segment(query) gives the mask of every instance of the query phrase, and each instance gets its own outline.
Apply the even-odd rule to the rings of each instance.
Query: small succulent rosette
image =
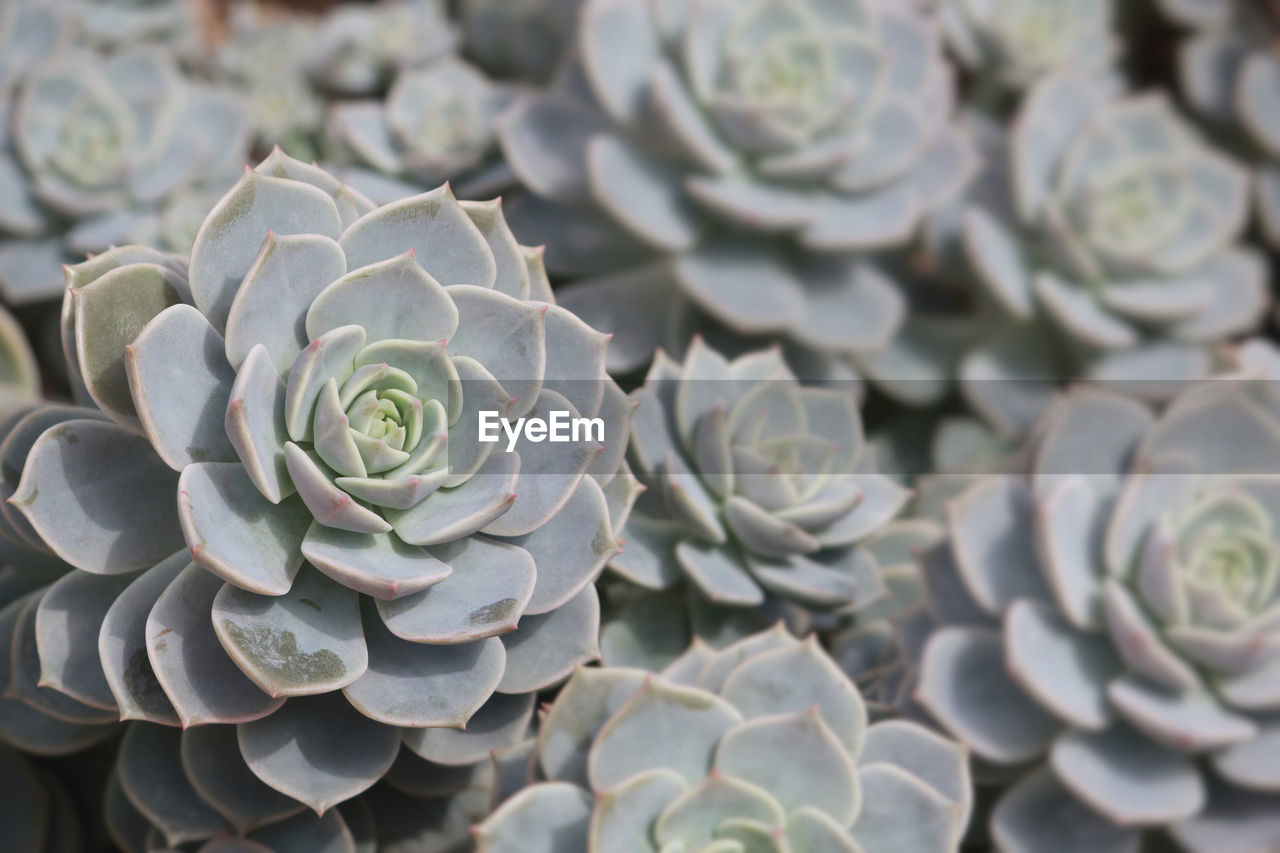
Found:
[[[379,202],[385,194],[377,190],[380,185],[396,186],[385,177],[422,186],[435,186],[448,181],[460,198],[493,197],[515,181],[510,169],[502,162],[497,143],[497,119],[516,97],[513,88],[492,82],[480,71],[462,59],[447,57],[422,68],[401,70],[385,99],[352,100],[336,103],[330,110],[327,130],[334,142],[348,149],[357,163],[374,173],[363,180],[353,169],[343,171],[343,179]]]
[[[880,350],[891,341],[907,313],[904,295],[864,253],[909,242],[926,213],[954,199],[977,165],[967,140],[950,125],[954,72],[943,56],[937,27],[900,3],[864,0],[748,3],[718,0],[683,6],[631,0],[588,0],[582,7],[576,52],[551,88],[518,101],[501,123],[501,141],[507,161],[528,191],[509,210],[520,231],[548,245],[548,261],[557,272],[588,277],[562,291],[564,303],[597,328],[615,333],[610,366],[617,372],[643,367],[659,344],[682,343],[677,327],[683,315],[695,310],[739,336],[769,336],[842,358]]]
[[[1108,73],[1119,54],[1119,40],[1114,30],[1117,10],[1115,0],[930,0],[940,17],[949,46],[962,64],[985,81],[1009,90],[1024,90],[1055,71],[1065,68],[1087,73]]]
[[[457,10],[464,52],[485,70],[497,77],[542,85],[548,83],[572,46],[577,29],[578,17],[583,0],[461,0]]]
[[[1176,382],[1210,375],[1215,345],[1256,328],[1269,304],[1266,258],[1238,242],[1248,218],[1249,174],[1232,159],[1207,145],[1163,95],[1124,95],[1098,78],[1063,71],[1031,88],[1008,136],[989,122],[971,115],[988,166],[968,201],[950,216],[949,227],[965,259],[965,270],[978,300],[989,310],[984,331],[958,365],[961,387],[970,406],[1004,436],[1024,435],[1044,411],[1057,382],[1070,378],[1129,382],[1131,393],[1163,397]]]
[[[1178,68],[1182,94],[1198,114],[1241,135],[1246,152],[1256,163],[1254,186],[1259,224],[1272,248],[1280,251],[1280,118],[1280,60],[1273,46],[1280,35],[1280,13],[1266,4],[1234,3],[1223,0],[1160,0],[1159,6],[1171,20],[1195,30],[1180,48]]]
[[[542,719],[535,758],[543,780],[514,795],[476,830],[481,853],[584,853],[591,851],[650,853],[675,850],[738,851],[839,851],[937,853],[956,850],[972,807],[966,753],[957,744],[910,722],[870,724],[859,692],[813,640],[799,641],[780,627],[751,637],[718,653],[698,643],[661,675],[623,668],[579,668]]]
[[[12,304],[59,297],[63,288],[62,265],[122,241],[159,239],[161,211],[180,194],[201,185],[228,187],[243,167],[249,141],[247,122],[239,99],[227,92],[184,79],[170,58],[151,49],[129,49],[105,58],[93,54],[61,53],[31,66],[22,76],[11,104],[0,104],[0,293]]]
[[[606,338],[554,303],[537,251],[518,246],[495,202],[459,202],[444,188],[378,208],[326,173],[276,152],[240,180],[208,215],[188,263],[142,247],[120,247],[69,269],[63,321],[68,362],[96,408],[55,407],[45,428],[26,439],[10,510],[30,534],[75,568],[27,606],[37,608],[57,590],[68,612],[64,628],[32,645],[67,660],[59,689],[119,718],[170,726],[232,725],[249,771],[269,787],[320,812],[365,790],[388,771],[405,745],[424,759],[452,766],[474,763],[524,737],[538,691],[554,686],[598,654],[599,604],[592,581],[618,549],[618,534],[638,490],[624,459],[632,405],[604,372]],[[574,442],[542,443],[526,429],[514,444],[477,441],[481,412],[516,418],[598,418],[603,430]]]
[[[323,91],[343,96],[368,96],[383,93],[399,70],[422,67],[451,53],[457,45],[458,37],[442,0],[385,0],[376,4],[349,3],[341,4],[327,12],[316,28],[305,65],[311,78]]]
[[[860,544],[894,517],[910,494],[889,478],[868,469],[855,389],[807,387],[795,379],[777,349],[760,351],[730,361],[697,338],[682,365],[659,353],[644,385],[632,394],[636,409],[630,450],[632,465],[647,488],[629,522],[624,551],[610,562],[614,572],[646,590],[688,589],[693,593],[693,609],[729,610],[746,619],[758,609],[785,603],[825,611],[855,610],[885,594],[874,556]]]
[[[1008,784],[991,814],[990,831],[999,849],[1027,851],[1133,851],[1162,837],[1196,853],[1267,850],[1280,846],[1280,758],[1275,715],[1280,706],[1280,592],[1276,542],[1280,532],[1280,423],[1272,397],[1226,379],[1190,387],[1158,417],[1134,400],[1088,386],[1068,393],[1048,414],[1024,475],[987,478],[950,504],[947,541],[926,554],[922,566],[932,612],[941,624],[923,650],[915,698],[981,761],[990,778]]]

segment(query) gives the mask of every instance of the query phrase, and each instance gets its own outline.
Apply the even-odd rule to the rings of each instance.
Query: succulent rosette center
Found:
[[[1275,537],[1270,517],[1257,500],[1233,488],[1222,492],[1211,492],[1196,502],[1176,524],[1179,575],[1190,620],[1214,628],[1229,628],[1242,624],[1270,604],[1276,590],[1277,564]]]

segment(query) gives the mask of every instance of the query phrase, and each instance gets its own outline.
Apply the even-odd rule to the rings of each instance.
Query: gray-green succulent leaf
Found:
[[[967,821],[971,797],[964,751],[955,744],[912,723],[890,722],[869,726],[860,694],[813,640],[801,642],[779,628],[746,638],[716,654],[697,644],[659,676],[627,668],[579,669],[542,719],[536,756],[546,781],[531,785],[508,800],[477,829],[480,848],[491,853],[511,851],[665,851],[675,849],[805,851],[954,850]]]

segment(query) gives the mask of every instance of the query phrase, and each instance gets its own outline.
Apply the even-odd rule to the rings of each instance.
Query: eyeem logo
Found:
[[[551,410],[549,419],[537,417],[516,419],[514,424],[495,410],[480,410],[478,425],[478,441],[482,443],[495,443],[500,440],[499,427],[507,436],[506,452],[512,452],[522,433],[527,441],[534,443],[546,441],[561,443],[585,441],[604,442],[604,421],[600,418],[573,417],[571,412],[560,410]]]

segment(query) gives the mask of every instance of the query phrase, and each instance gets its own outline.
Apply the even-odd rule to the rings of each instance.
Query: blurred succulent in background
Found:
[[[458,195],[465,198],[493,197],[514,180],[498,153],[496,129],[497,116],[509,106],[515,93],[507,86],[493,83],[472,65],[455,58],[444,58],[424,68],[400,71],[385,100],[362,100],[337,103],[331,108],[328,131],[332,137],[352,150],[356,159],[379,174],[433,187],[448,180]],[[343,179],[359,187],[361,182],[346,171]]]
[[[38,3],[33,0],[13,0],[0,8],[0,94],[4,94],[6,102],[12,95],[10,88],[18,82],[23,74],[32,64],[61,50],[70,37],[71,30],[64,9],[57,4]],[[0,109],[0,124],[7,124],[6,110]]]
[[[1116,3],[1112,0],[933,0],[949,45],[962,64],[986,81],[1014,90],[1027,88],[1054,71],[1068,69],[1090,73],[1102,73],[1109,70],[1119,51],[1119,41],[1115,33]]]
[[[375,4],[344,3],[330,11],[316,27],[306,66],[311,77],[324,91],[347,96],[381,94],[398,71],[423,66],[451,52],[456,46],[458,39],[441,0],[385,0]]]
[[[87,835],[85,822],[71,791],[55,774],[12,749],[0,743],[0,778],[4,793],[3,803],[0,807],[0,824],[3,828],[6,849],[27,851],[74,851],[95,849],[96,840]]]
[[[504,155],[530,193],[508,208],[515,228],[548,246],[549,264],[567,274],[603,274],[564,289],[562,301],[599,329],[616,333],[609,366],[618,372],[642,367],[665,337],[678,303],[693,303],[738,336],[780,335],[812,349],[848,356],[874,351],[891,341],[906,313],[902,294],[861,252],[907,243],[925,214],[953,199],[976,165],[966,140],[950,127],[954,73],[943,57],[936,28],[899,4],[869,0],[741,3],[736,0],[657,6],[638,0],[587,0],[581,13],[576,62],[568,62],[552,89],[518,101],[501,124]]]
[[[41,377],[36,358],[18,322],[6,311],[0,308],[0,418],[7,417],[20,408],[36,402],[41,393]]]
[[[745,639],[718,653],[698,644],[659,677],[627,668],[578,669],[542,720],[537,745],[537,764],[545,779],[515,795],[477,829],[478,844],[487,853],[692,850],[907,851],[918,853],[954,850],[968,819],[971,797],[964,751],[955,744],[913,723],[891,722],[870,725],[859,693],[814,640],[800,641],[778,628]]]
[[[922,657],[916,698],[981,760],[1017,778],[991,814],[991,832],[999,849],[1034,851],[1137,850],[1147,833],[1166,832],[1191,851],[1258,851],[1280,845],[1276,711],[1280,706],[1280,594],[1276,539],[1280,530],[1280,482],[1274,472],[1280,453],[1280,420],[1242,382],[1222,381],[1196,385],[1179,396],[1157,420],[1141,404],[1109,392],[1084,387],[1067,394],[1050,412],[1036,439],[1026,475],[985,479],[949,505],[948,540],[927,554],[922,564],[933,615],[946,625],[931,635]]]
[[[821,610],[851,610],[866,606],[884,593],[875,558],[858,544],[894,517],[909,494],[888,478],[864,468],[862,425],[854,391],[801,386],[774,348],[729,361],[696,338],[682,365],[659,353],[643,387],[631,395],[638,404],[632,430],[631,463],[647,487],[627,527],[625,551],[609,564],[618,574],[647,589],[668,589],[684,581],[716,608],[757,608],[772,598]]]
[[[592,581],[611,556],[637,488],[623,459],[632,406],[604,372],[606,338],[554,304],[537,252],[517,245],[496,202],[456,202],[446,187],[378,209],[321,170],[276,152],[232,187],[204,221],[188,264],[153,250],[122,246],[69,269],[63,328],[69,363],[98,409],[62,422],[33,439],[12,504],[52,550],[77,569],[64,578],[72,631],[48,639],[48,650],[73,660],[63,692],[88,694],[118,717],[172,725],[234,724],[247,766],[267,785],[319,811],[365,790],[389,770],[403,742],[421,757],[444,764],[473,763],[524,735],[538,692],[597,655],[599,607]],[[532,417],[559,410],[605,421],[605,440],[507,449],[476,441],[480,410]]]
[[[459,0],[457,14],[461,27],[463,48],[468,56],[494,76],[542,84],[548,82],[572,48],[582,0]]]
[[[316,24],[311,19],[270,9],[255,3],[236,3],[231,8],[226,31],[210,50],[205,62],[212,77],[241,92],[248,105],[249,118],[258,147],[267,148],[278,145],[291,155],[309,161],[318,158],[321,153],[317,137],[324,124],[324,99],[314,88],[308,74],[310,54],[316,43]]]
[[[1213,366],[1209,346],[1252,329],[1261,321],[1268,299],[1266,259],[1238,242],[1248,215],[1248,174],[1235,162],[1204,143],[1161,95],[1116,97],[1101,80],[1063,72],[1038,83],[1028,94],[1007,138],[994,127],[978,134],[989,167],[951,223],[980,298],[995,309],[996,315],[961,363],[959,373],[968,403],[1004,436],[1024,434],[1048,405],[1054,380],[1070,377],[1131,381],[1134,394],[1167,391],[1166,381],[1206,376]]]
[[[1274,47],[1280,35],[1280,10],[1266,3],[1232,3],[1225,0],[1160,0],[1159,5],[1171,20],[1196,30],[1180,48],[1179,69],[1182,94],[1194,111],[1245,138],[1235,140],[1258,163],[1254,186],[1259,222],[1272,248],[1280,250],[1280,60]]]
[[[149,230],[162,204],[195,184],[223,181],[225,188],[243,166],[248,144],[247,128],[239,101],[229,93],[183,79],[169,58],[154,50],[138,48],[103,59],[88,54],[66,53],[32,66],[22,80],[0,133],[0,293],[13,304],[57,296],[63,290],[61,264]]]
[[[187,58],[197,48],[199,3],[168,0],[72,0],[63,5],[74,17],[79,42],[110,51],[129,48],[142,43],[162,43],[175,54]]]

